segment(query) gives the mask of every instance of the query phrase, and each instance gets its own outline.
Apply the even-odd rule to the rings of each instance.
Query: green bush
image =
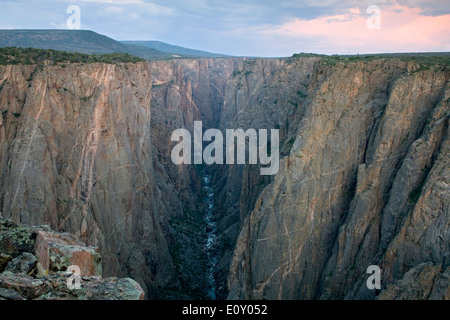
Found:
[[[31,48],[3,47],[5,48],[0,48],[0,65],[19,64],[39,64],[49,60],[55,64],[61,63],[94,63],[96,62],[112,64],[123,63],[133,63],[146,60],[126,53],[115,53],[99,55],[90,55],[81,53],[61,51]],[[60,66],[65,67],[65,65],[63,64]]]
[[[321,57],[326,56],[322,54],[308,53],[300,52],[302,53],[297,53],[293,54],[292,58],[293,57],[294,58],[311,57]]]
[[[305,98],[308,96],[301,91],[299,90],[298,89],[297,94],[300,98]]]
[[[418,200],[422,194],[422,190],[425,183],[425,179],[418,187],[411,191],[408,197],[408,201],[411,203],[415,204]]]

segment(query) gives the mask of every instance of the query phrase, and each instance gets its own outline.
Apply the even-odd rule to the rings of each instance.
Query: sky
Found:
[[[284,57],[301,52],[331,54],[353,54],[399,52],[437,52],[450,51],[450,0],[259,0],[52,0],[24,0],[10,1],[0,0],[0,29],[68,29],[67,19],[73,14],[67,11],[68,6],[75,5],[80,8],[80,28],[97,32],[117,40],[157,40],[190,48],[238,56]]]

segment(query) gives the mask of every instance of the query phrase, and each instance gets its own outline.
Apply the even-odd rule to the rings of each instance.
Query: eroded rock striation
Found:
[[[411,269],[427,262],[433,266],[420,272],[420,276],[429,288],[417,289],[421,299],[440,298],[430,289],[434,281],[447,278],[444,274],[449,264],[450,219],[449,200],[450,191],[449,140],[448,130],[450,93],[448,64],[423,66],[414,62],[395,59],[377,59],[370,61],[333,61],[326,59],[315,61],[306,77],[300,70],[308,70],[307,61],[286,62],[266,86],[266,90],[287,78],[290,70],[298,73],[289,82],[291,98],[297,91],[298,99],[292,100],[291,115],[281,122],[275,117],[267,117],[266,124],[287,127],[287,143],[291,148],[280,164],[280,171],[259,195],[249,214],[241,213],[240,233],[235,248],[228,278],[229,299],[374,299],[380,292],[366,288],[367,266],[378,265],[381,269],[382,293],[391,282],[400,281]],[[263,103],[243,106],[237,113],[237,118],[245,124],[251,119],[247,114],[258,114],[278,107],[275,101],[268,106]],[[255,191],[255,183],[243,174],[239,200]],[[261,90],[251,82],[246,87],[250,99],[257,99]],[[409,290],[404,280],[397,286],[400,290]],[[407,294],[397,292],[396,297],[414,297]],[[262,66],[255,66],[252,71],[262,70]],[[379,297],[391,297],[393,293],[387,293]],[[260,71],[256,79],[263,78]],[[256,110],[247,113],[246,108]],[[237,81],[246,80],[242,76]]]

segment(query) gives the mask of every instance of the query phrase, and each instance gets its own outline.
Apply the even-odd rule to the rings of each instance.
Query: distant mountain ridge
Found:
[[[119,41],[123,44],[127,45],[142,46],[156,50],[161,52],[184,56],[193,57],[212,58],[227,57],[231,57],[228,55],[220,54],[203,51],[201,50],[191,49],[175,45],[168,44],[160,41]]]
[[[181,58],[228,57],[225,55],[211,53],[203,51],[185,48],[168,44],[158,41],[117,41],[111,38],[89,30],[61,30],[45,29],[35,30],[31,29],[13,30],[0,30],[0,47],[29,47],[41,49],[51,49],[55,50],[91,54],[126,53],[149,60]]]
[[[42,49],[50,49],[73,52],[72,51],[90,54],[101,54],[117,52],[122,53],[128,53],[128,48],[124,45],[106,36],[87,30],[0,30],[0,47],[14,46],[19,47],[30,47]]]

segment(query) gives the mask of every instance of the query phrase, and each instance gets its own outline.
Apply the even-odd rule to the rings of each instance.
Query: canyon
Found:
[[[448,58],[366,57],[349,58],[316,56],[273,59],[225,58],[180,59],[130,63],[55,63],[0,65],[0,194],[0,211],[5,217],[28,226],[47,225],[57,232],[69,232],[88,245],[100,248],[103,276],[128,277],[138,282],[149,299],[450,299],[450,142],[449,137],[450,71]],[[260,175],[261,164],[228,165],[174,164],[171,159],[173,130],[181,128],[194,132],[194,121],[202,121],[204,129],[279,130],[279,169],[276,175]],[[381,270],[381,290],[368,290],[366,268],[377,264]]]

